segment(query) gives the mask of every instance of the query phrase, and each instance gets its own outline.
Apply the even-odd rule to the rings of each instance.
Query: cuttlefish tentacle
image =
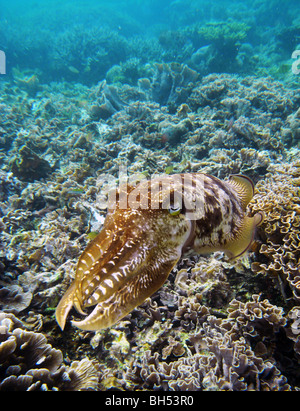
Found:
[[[199,173],[167,176],[140,183],[136,188],[136,198],[143,205],[137,208],[128,201],[134,192],[133,187],[121,188],[118,194],[116,207],[109,210],[102,231],[88,246],[80,258],[78,264],[75,279],[57,307],[56,316],[58,324],[64,329],[67,317],[72,307],[86,317],[81,321],[73,321],[73,325],[84,330],[97,330],[111,326],[126,315],[162,286],[182,255],[188,255],[192,253],[209,253],[219,250],[223,251],[231,258],[237,258],[248,250],[253,242],[255,229],[262,222],[263,214],[259,213],[252,217],[246,216],[246,208],[254,193],[254,185],[249,178],[242,176],[233,176],[227,181],[221,181],[215,177]],[[125,193],[127,197],[127,205],[123,210],[120,206],[119,197]]]

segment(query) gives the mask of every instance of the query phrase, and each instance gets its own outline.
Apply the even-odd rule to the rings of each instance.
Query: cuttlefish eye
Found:
[[[170,205],[168,211],[169,209],[169,212],[172,216],[176,216],[180,214],[182,210],[182,207],[180,205],[174,204],[172,205]]]

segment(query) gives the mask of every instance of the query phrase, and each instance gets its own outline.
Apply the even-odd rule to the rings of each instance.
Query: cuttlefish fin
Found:
[[[237,193],[244,211],[246,211],[246,208],[249,203],[253,197],[254,195],[254,184],[250,178],[246,176],[240,175],[231,175],[229,181],[230,185],[234,188]]]
[[[225,248],[223,251],[227,254],[230,259],[234,259],[239,257],[248,251],[252,244],[254,239],[256,227],[258,227],[262,222],[264,218],[264,215],[261,211],[252,217],[245,217],[242,225],[238,232],[232,240],[227,243]]]
[[[64,329],[67,317],[74,303],[74,297],[76,289],[76,285],[74,281],[69,288],[62,298],[57,307],[55,312],[56,320],[62,330]]]
[[[81,321],[72,321],[72,324],[80,329],[90,331],[95,331],[109,327],[113,325],[119,320],[132,311],[136,307],[141,304],[163,285],[172,269],[178,261],[179,257],[171,261],[158,263],[159,256],[154,256],[155,261],[150,261],[142,270],[127,281],[124,286],[117,290],[107,299],[97,304],[91,314]]]

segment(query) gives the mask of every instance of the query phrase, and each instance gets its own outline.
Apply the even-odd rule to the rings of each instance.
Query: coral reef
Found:
[[[253,299],[246,304],[233,299],[228,308],[229,316],[225,319],[219,319],[207,312],[202,312],[202,316],[197,317],[198,326],[195,331],[187,334],[184,340],[182,334],[179,341],[169,337],[168,341],[169,347],[161,352],[146,350],[141,358],[134,361],[131,369],[125,370],[126,378],[148,389],[181,391],[194,390],[222,390],[239,391],[243,390],[278,391],[291,389],[285,378],[273,363],[272,356],[275,352],[274,341],[276,334],[280,328],[284,327],[286,322],[282,310],[270,304],[267,300],[261,301],[258,295],[253,295]],[[168,362],[161,361],[168,358]],[[260,342],[262,337],[265,343]],[[188,351],[188,356],[183,355]]]
[[[75,361],[69,366],[63,365],[63,356],[61,352],[50,345],[43,334],[25,330],[23,323],[11,314],[6,314],[0,313],[0,391],[78,391],[95,390],[98,385],[98,371],[96,365],[91,361],[86,358],[80,361]]]
[[[43,84],[43,74],[19,70],[15,79],[1,80],[0,158],[0,390],[133,390],[299,390],[300,333],[299,280],[299,90],[268,77],[260,78],[249,75],[211,74],[202,78],[195,66],[184,60],[173,64],[166,51],[166,59],[155,57],[168,47],[170,36],[165,33],[157,50],[153,47],[154,63],[141,59],[126,65],[127,57],[103,61],[102,71],[106,71],[114,65],[120,66],[104,82],[101,76],[91,85],[60,83]],[[77,331],[68,324],[62,335],[53,317],[55,307],[73,279],[78,258],[89,242],[101,228],[106,212],[105,207],[111,180],[105,180],[104,175],[117,180],[120,165],[127,165],[128,174],[151,175],[202,171],[226,180],[230,174],[247,174],[256,184],[256,194],[249,206],[249,213],[265,212],[265,219],[247,256],[241,262],[226,261],[221,253],[208,256],[194,256],[181,260],[160,290],[113,327],[97,333]],[[210,56],[212,46],[198,43],[199,37],[194,28],[179,32],[185,52],[193,53],[207,46],[197,57]],[[75,62],[67,60],[64,70],[67,79],[77,79]],[[131,39],[130,47],[141,47],[141,54],[152,48],[141,39]],[[29,80],[35,74],[40,81],[34,92],[20,79]],[[112,41],[121,41],[121,50],[129,44],[117,34]],[[98,65],[96,61],[90,64],[90,82]],[[82,65],[76,69],[85,67],[89,58],[82,55]]]
[[[202,45],[192,56],[191,59],[195,67],[205,73],[218,72],[230,72],[239,71],[246,66],[249,72],[252,68],[250,63],[245,56],[245,43],[242,42],[247,40],[247,34],[250,28],[246,23],[228,19],[225,23],[224,21],[209,22],[202,26],[196,28],[195,35],[197,38],[197,42]],[[206,67],[201,65],[203,57],[205,57],[206,63]],[[220,60],[220,53],[224,57]],[[240,47],[242,43],[244,47]],[[249,46],[246,50],[249,51]]]
[[[173,104],[177,106],[186,101],[189,94],[199,76],[197,72],[184,65],[174,63],[169,65],[165,64],[157,64],[151,85],[152,99],[162,105],[171,105]]]
[[[116,89],[111,85],[107,85],[104,80],[99,86],[96,92],[95,91],[96,96],[96,100],[93,104],[90,109],[90,115],[91,119],[98,121],[98,120],[102,119],[106,120],[114,114],[124,108],[125,104],[120,98]]]
[[[231,43],[236,44],[237,41],[240,41],[245,39],[250,28],[245,23],[236,21],[229,21],[225,22],[217,22],[207,23],[203,26],[198,29],[198,35],[206,41],[213,42],[211,43],[220,44],[223,48],[226,43]]]
[[[24,145],[19,151],[20,159],[12,160],[11,169],[12,173],[22,181],[33,181],[37,179],[45,178],[52,170],[51,165],[45,160],[41,158],[34,152],[30,149]]]
[[[217,5],[204,1],[200,8],[197,2],[187,1],[183,7],[183,1],[169,2],[163,7],[157,2],[147,0],[138,4],[117,2],[117,6],[108,2],[98,7],[91,5],[87,8],[78,3],[71,9],[68,4],[61,4],[54,10],[50,7],[46,14],[42,5],[33,9],[19,8],[10,13],[3,11],[5,22],[0,32],[2,43],[1,48],[6,51],[8,60],[15,71],[14,75],[17,83],[33,97],[38,90],[41,82],[60,81],[80,82],[89,86],[97,83],[105,78],[132,84],[147,71],[145,64],[156,62],[191,64],[203,75],[214,72],[268,75],[274,75],[282,80],[299,84],[299,79],[292,77],[289,68],[291,54],[299,44],[299,23],[297,2],[292,0],[288,8],[282,9],[278,1],[261,1],[258,5],[248,1],[238,1],[233,3],[227,0]],[[39,73],[22,73],[29,69],[35,71],[39,67]]]
[[[252,265],[252,269],[258,273],[266,273],[276,279],[285,299],[292,298],[299,302],[300,294],[300,273],[299,269],[300,263],[299,229],[300,225],[300,204],[299,193],[300,171],[299,162],[277,168],[275,176],[267,175],[266,180],[260,181],[257,186],[258,193],[250,207],[253,213],[258,209],[264,211],[266,216],[260,234],[261,245],[258,252],[262,258],[258,258]]]

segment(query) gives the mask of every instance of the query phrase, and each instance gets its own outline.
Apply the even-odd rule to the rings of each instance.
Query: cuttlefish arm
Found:
[[[75,279],[70,286],[57,306],[55,316],[56,316],[56,320],[62,330],[64,329],[67,317],[73,305],[80,314],[85,315],[85,314],[81,307],[82,304],[79,292],[81,288],[81,284],[92,270],[95,267],[94,262],[100,259],[104,252],[104,251],[112,241],[112,231],[103,229],[101,232],[86,248],[84,252],[80,257],[77,266]]]
[[[116,212],[114,216],[107,221],[103,229],[84,252],[80,258],[76,272],[75,279],[60,302],[56,310],[56,318],[60,328],[64,329],[67,317],[73,305],[80,314],[86,315],[85,310],[94,307],[91,313],[81,321],[73,321],[72,324],[83,330],[95,331],[111,326],[143,302],[163,285],[171,271],[176,265],[182,254],[182,247],[189,239],[192,223],[184,220],[183,216],[179,217],[183,222],[178,239],[176,232],[177,223],[172,229],[172,220],[170,223],[168,232],[163,233],[164,224],[167,211],[158,210],[154,213],[136,213],[135,219],[132,212]]]
[[[177,263],[181,255],[174,254],[173,258],[168,261],[156,262],[156,266],[151,266],[145,267],[128,280],[108,298],[97,304],[91,313],[81,321],[72,321],[72,324],[83,330],[87,330],[91,331],[109,327],[116,323],[120,319],[129,313],[137,306],[141,304],[150,296],[158,290],[162,286]],[[76,281],[73,282],[58,305],[56,311],[56,319],[61,329],[64,330],[67,317],[74,304],[74,300],[76,293]]]
[[[172,260],[168,261],[157,262],[155,266],[151,265],[142,269],[127,281],[107,299],[96,305],[90,315],[89,315],[81,321],[72,321],[72,324],[81,329],[90,331],[110,327],[130,312],[136,307],[141,304],[161,287],[167,279],[171,271],[177,263],[181,255],[174,255]]]
[[[56,320],[62,331],[65,327],[66,320],[68,315],[74,304],[74,297],[76,290],[76,284],[74,280],[71,285],[66,292],[63,297],[60,301],[56,309],[55,316],[56,316]]]

